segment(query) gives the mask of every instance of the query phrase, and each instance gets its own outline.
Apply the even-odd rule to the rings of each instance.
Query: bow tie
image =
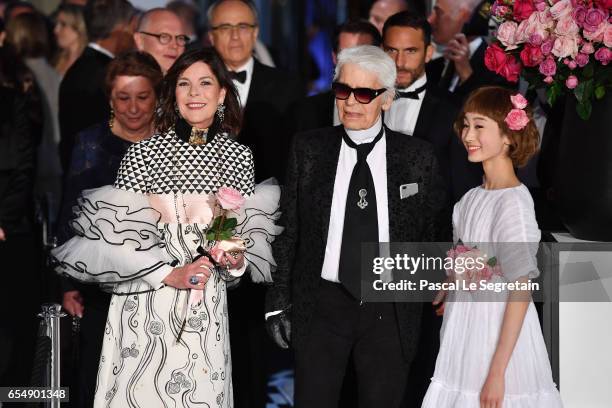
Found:
[[[237,72],[231,71],[229,73],[232,80],[235,80],[241,83],[245,83],[247,77],[247,73],[245,70]]]
[[[419,94],[426,89],[427,85],[426,82],[424,85],[419,88],[418,88],[413,91],[407,91],[405,92],[401,91],[397,91],[396,94],[396,99],[405,98],[419,100]]]

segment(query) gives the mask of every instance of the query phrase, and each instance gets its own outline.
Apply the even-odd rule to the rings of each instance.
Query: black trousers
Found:
[[[265,286],[253,283],[250,278],[245,276],[237,287],[227,291],[230,340],[232,361],[232,377],[235,408],[266,408],[266,390],[268,369],[269,343],[265,328],[265,309],[264,305],[265,293]]]
[[[403,359],[394,306],[390,303],[367,303],[361,304],[352,297],[341,285],[322,280],[317,299],[315,309],[304,346],[295,351],[296,364],[295,385],[295,408],[338,408],[343,381],[349,360],[352,356],[356,374],[358,402],[359,408],[399,408],[402,399],[409,367]]]

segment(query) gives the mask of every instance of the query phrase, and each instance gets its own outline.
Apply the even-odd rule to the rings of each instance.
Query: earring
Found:
[[[114,124],[114,119],[115,117],[114,110],[115,109],[111,108],[110,113],[110,115],[108,123],[110,129],[112,129]]]
[[[219,104],[216,111],[216,115],[218,116],[220,124],[221,123],[222,123],[224,119],[224,112],[226,107],[225,106],[222,102],[221,104]]]

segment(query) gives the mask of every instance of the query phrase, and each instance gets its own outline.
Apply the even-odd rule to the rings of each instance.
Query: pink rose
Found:
[[[581,53],[586,54],[591,54],[595,52],[595,50],[592,43],[588,43],[588,42],[584,44],[581,49]]]
[[[504,5],[500,5],[496,2],[492,7],[491,10],[491,14],[496,17],[501,18],[505,17],[511,11],[509,7]]]
[[[604,35],[603,41],[605,46],[609,48],[612,48],[612,24],[608,23],[605,30]]]
[[[585,7],[581,5],[577,5],[572,12],[572,17],[576,23],[581,27],[584,23],[586,17],[587,11],[586,7]]]
[[[512,55],[506,55],[506,62],[501,69],[499,73],[501,75],[509,82],[518,82],[519,75],[522,69],[521,63],[515,59]]]
[[[589,61],[589,57],[588,55],[583,53],[579,53],[576,57],[575,62],[576,60],[576,64],[580,67],[583,67],[587,65]]]
[[[519,55],[523,64],[528,67],[532,67],[537,66],[543,61],[544,57],[541,50],[539,46],[533,46],[527,43]]]
[[[518,93],[510,97],[512,105],[517,109],[523,109],[528,106],[528,101],[526,100],[522,94]]]
[[[540,63],[539,68],[539,72],[545,76],[554,76],[556,73],[556,64],[555,60],[551,57],[549,56]]]
[[[578,36],[562,36],[556,38],[552,50],[552,54],[559,58],[570,57],[574,58],[578,52]]]
[[[554,80],[552,76],[548,76],[543,80],[546,84],[550,84],[554,82]]]
[[[544,55],[548,55],[551,53],[554,43],[554,39],[551,38],[543,42],[540,48],[543,54]]]
[[[574,70],[577,66],[577,65],[576,61],[572,60],[573,61],[569,61],[568,66],[571,69],[569,70]]]
[[[554,4],[550,9],[551,14],[554,19],[558,20],[562,17],[572,12],[572,7],[571,0],[562,0]]]
[[[584,38],[589,41],[594,42],[603,42],[604,40],[605,33],[607,29],[610,24],[608,23],[602,23],[596,30],[592,31],[586,29],[586,27],[584,28],[583,33]]]
[[[548,7],[548,3],[547,5],[546,0],[535,0],[535,4],[536,10],[538,10],[540,12],[545,11]]]
[[[586,31],[594,32],[598,30],[603,22],[604,23],[607,18],[606,13],[602,10],[598,8],[592,8],[587,11],[583,26]]]
[[[513,17],[515,21],[522,21],[530,17],[536,10],[533,0],[515,0],[514,7],[514,12]]]
[[[245,203],[245,199],[240,192],[233,188],[226,187],[222,187],[217,191],[216,196],[217,200],[223,209],[228,210],[237,210]]]
[[[506,48],[508,50],[516,49],[517,47],[515,39],[515,35],[518,25],[516,22],[506,21],[499,26],[496,37]]]
[[[498,44],[494,43],[486,48],[484,59],[485,65],[489,70],[499,74],[501,70],[501,67],[505,64],[506,60],[506,55],[504,51]]]
[[[571,15],[567,14],[560,19],[557,24],[555,28],[555,33],[561,36],[565,36],[569,35],[572,36],[578,33],[580,29],[578,25],[574,20]]]
[[[225,254],[224,250],[220,248],[219,242],[217,242],[210,251],[211,256],[215,262],[220,263],[222,262]]]
[[[529,123],[529,119],[526,113],[523,109],[513,109],[506,115],[505,122],[511,130],[517,131],[522,129]]]
[[[600,61],[603,65],[607,65],[612,59],[612,52],[609,48],[603,47],[601,48],[595,52],[594,56],[596,60]]]
[[[540,46],[542,43],[543,42],[543,38],[541,34],[537,33],[534,33],[529,36],[528,43],[534,46]]]
[[[576,76],[572,75],[571,75],[567,78],[566,83],[566,85],[568,89],[575,89],[578,84],[578,80]]]
[[[554,22],[548,11],[543,12],[535,12],[526,20],[522,21],[519,25],[515,34],[515,42],[518,44],[528,41],[533,34],[539,34],[543,40],[547,39],[550,35],[550,31],[554,26]]]

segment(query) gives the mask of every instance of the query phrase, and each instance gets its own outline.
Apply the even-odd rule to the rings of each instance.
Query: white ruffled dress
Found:
[[[489,367],[497,345],[507,303],[503,301],[508,293],[502,294],[502,298],[484,299],[490,294],[480,291],[457,291],[447,300],[441,332],[441,341],[434,374],[422,405],[423,408],[480,408],[480,392],[488,374]],[[534,278],[538,276],[536,256],[540,233],[537,224],[531,195],[524,184],[514,188],[488,190],[478,187],[468,191],[455,206],[453,214],[454,242],[460,241],[471,247],[476,246],[487,254],[496,256],[503,276],[493,276],[489,282],[513,282],[522,277]],[[505,393],[502,408],[562,408],[560,395],[553,382],[551,368],[536,309],[531,301],[528,308],[520,334],[505,373]]]
[[[212,220],[215,200],[213,194],[221,187],[233,187],[249,198],[236,216],[238,220],[237,233],[245,240],[247,247],[246,257],[251,279],[257,282],[271,281],[271,271],[274,267],[270,244],[281,231],[274,223],[278,215],[279,187],[271,183],[254,186],[252,154],[248,148],[222,135],[203,145],[192,145],[180,139],[171,131],[133,145],[123,159],[115,185],[84,192],[75,211],[77,217],[72,224],[78,235],[53,252],[57,271],[82,281],[101,284],[113,293],[107,320],[96,386],[94,407],[233,407],[230,347],[226,298],[226,280],[238,280],[246,270],[231,270],[228,278],[214,272],[204,287],[203,301],[188,307],[189,290],[179,290],[161,283],[173,267],[192,262],[199,247],[207,248],[206,232]],[[185,320],[184,330],[178,342],[177,337]]]

